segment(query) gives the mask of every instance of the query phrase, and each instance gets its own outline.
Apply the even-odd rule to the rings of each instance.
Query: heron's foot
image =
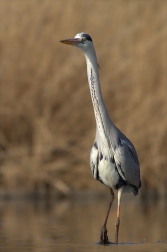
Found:
[[[108,240],[107,230],[106,227],[103,227],[101,231],[100,239],[101,240],[97,243],[101,245],[105,245],[114,244]]]

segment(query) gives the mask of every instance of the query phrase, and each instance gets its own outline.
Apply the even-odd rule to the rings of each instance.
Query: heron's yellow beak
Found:
[[[76,46],[81,42],[80,38],[74,38],[70,39],[67,39],[59,41],[62,43],[71,45]]]

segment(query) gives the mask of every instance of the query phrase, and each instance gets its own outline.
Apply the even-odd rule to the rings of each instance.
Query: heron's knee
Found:
[[[120,223],[120,220],[119,216],[116,220],[116,227],[119,227]]]

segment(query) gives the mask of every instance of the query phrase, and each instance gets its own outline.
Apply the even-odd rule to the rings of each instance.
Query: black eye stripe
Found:
[[[87,34],[82,34],[82,37],[86,38],[88,41],[92,41],[92,38]]]

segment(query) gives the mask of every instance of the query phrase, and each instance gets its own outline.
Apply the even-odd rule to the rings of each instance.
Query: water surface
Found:
[[[4,252],[21,251],[44,251],[48,252],[53,251],[62,251],[66,252],[83,251],[125,251],[155,251],[160,252],[162,251],[167,252],[166,215],[166,208],[164,200],[152,201],[143,204],[136,198],[132,196],[130,198],[125,196],[122,202],[121,209],[121,222],[119,240],[119,244],[107,246],[97,245],[99,239],[100,231],[106,212],[108,204],[108,199],[99,199],[92,197],[88,198],[82,196],[78,198],[70,200],[30,201],[21,200],[3,201],[0,202],[0,251]],[[110,241],[114,242],[116,207],[116,199],[112,208],[108,222],[108,234]]]

